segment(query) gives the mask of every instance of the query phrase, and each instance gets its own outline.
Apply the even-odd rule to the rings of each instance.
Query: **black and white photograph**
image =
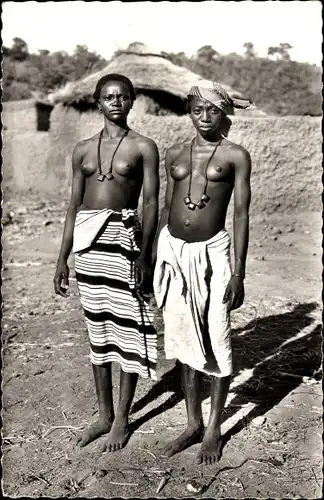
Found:
[[[1,354],[2,368],[1,491],[4,498],[272,498],[285,499],[323,498],[323,467],[322,314],[323,310],[322,55],[322,3],[318,1],[242,1],[124,2],[120,1],[2,2],[2,293]]]

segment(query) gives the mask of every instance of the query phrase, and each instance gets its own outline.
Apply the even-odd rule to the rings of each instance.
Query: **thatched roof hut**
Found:
[[[50,102],[54,105],[60,103],[84,111],[96,107],[92,96],[97,82],[101,77],[109,73],[118,73],[123,74],[131,80],[135,88],[137,96],[145,96],[149,103],[147,112],[154,114],[165,114],[163,111],[180,115],[186,114],[185,106],[187,92],[192,85],[203,78],[185,68],[174,64],[160,54],[155,53],[142,43],[136,42],[129,45],[127,49],[118,52],[105,68],[89,75],[78,81],[68,83],[61,89],[48,96]],[[229,94],[239,97],[243,95],[228,86],[224,85]],[[154,110],[154,103],[158,104]],[[162,109],[162,113],[157,112]]]

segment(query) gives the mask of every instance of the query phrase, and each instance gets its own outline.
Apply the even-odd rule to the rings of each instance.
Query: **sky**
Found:
[[[77,44],[87,45],[89,49],[109,59],[116,50],[125,48],[134,41],[145,43],[155,51],[176,52],[185,52],[189,57],[204,45],[210,45],[221,54],[233,52],[240,54],[244,53],[244,42],[252,42],[259,56],[266,56],[268,47],[287,42],[294,47],[290,52],[291,59],[298,61],[321,65],[322,57],[322,7],[320,1],[272,1],[258,2],[247,0],[242,2],[222,1],[182,2],[82,2],[78,1],[54,2],[2,2],[2,35],[3,45],[11,47],[13,37],[20,37],[28,44],[30,52],[36,52],[39,48],[51,51],[63,50],[71,54]]]

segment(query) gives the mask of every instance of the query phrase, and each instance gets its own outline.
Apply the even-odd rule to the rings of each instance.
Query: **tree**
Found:
[[[267,53],[269,58],[275,58],[273,59],[278,60],[280,57],[280,51],[279,47],[274,46],[270,46],[268,49]]]
[[[18,37],[14,37],[16,38],[13,38],[13,44],[10,50],[10,57],[15,60],[18,61],[23,61],[27,59],[29,55],[27,43],[22,39]]]
[[[11,49],[7,47],[3,46],[2,47],[2,52],[4,57],[10,57]]]
[[[4,56],[2,68],[3,70],[3,80],[2,82],[3,88],[8,87],[15,81],[16,77],[16,67],[14,63],[10,58]]]
[[[42,57],[46,56],[50,54],[50,51],[46,49],[40,49],[38,50],[40,57]]]
[[[70,57],[66,51],[64,51],[60,50],[62,51],[57,51],[52,53],[51,56],[54,60],[55,59],[58,64],[63,64],[67,61],[70,60]]]
[[[250,42],[246,42],[244,45],[245,50],[246,48],[245,57],[251,59],[256,57],[256,53],[254,48],[254,44]]]
[[[75,78],[79,79],[92,71],[98,70],[102,68],[107,62],[99,55],[95,52],[91,52],[86,45],[77,45],[74,51],[73,58],[75,62]]]
[[[279,46],[280,51],[282,60],[286,60],[286,61],[290,60],[290,55],[288,51],[293,48],[289,43],[280,43]]]
[[[277,60],[279,59],[285,61],[289,61],[290,59],[290,55],[288,51],[293,48],[289,43],[280,43],[279,46],[270,46],[268,49],[268,55],[270,58],[273,57]]]
[[[209,64],[213,61],[216,60],[219,55],[219,53],[214,49],[213,49],[211,45],[206,45],[197,50],[196,57],[197,61],[201,64]]]
[[[3,101],[14,101],[28,99],[32,97],[32,94],[27,84],[22,82],[14,82],[9,86],[4,86],[3,89]]]
[[[184,66],[186,60],[186,56],[184,52],[174,53],[167,53],[162,51],[161,54],[164,57],[170,61],[174,64],[180,66]]]

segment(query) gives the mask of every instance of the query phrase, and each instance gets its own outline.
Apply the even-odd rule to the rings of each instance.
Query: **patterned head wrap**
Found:
[[[202,98],[210,101],[213,105],[217,107],[227,115],[232,107],[236,108],[247,109],[254,107],[254,105],[252,101],[248,99],[235,98],[231,98],[223,86],[216,82],[212,82],[207,80],[198,81],[196,85],[192,86],[187,96],[194,96]]]

